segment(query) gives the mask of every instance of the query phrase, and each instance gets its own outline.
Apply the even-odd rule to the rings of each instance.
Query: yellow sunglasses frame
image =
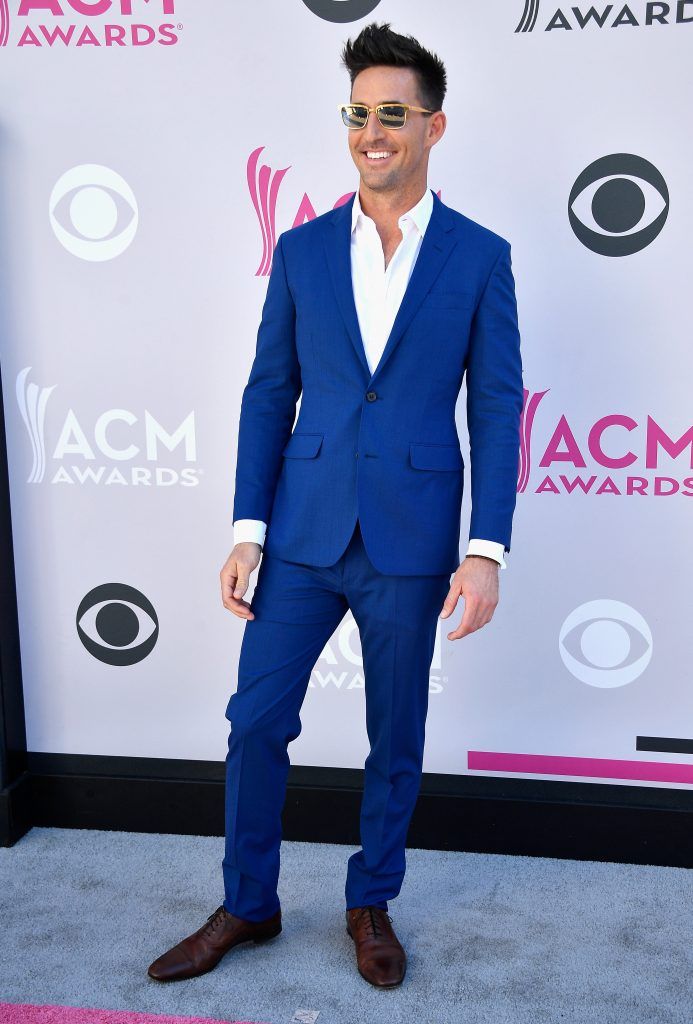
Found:
[[[437,112],[435,111],[406,104],[396,103],[383,103],[371,108],[367,108],[369,117],[371,112],[375,112],[381,126],[389,130],[399,130],[405,126],[407,121],[407,115],[409,111],[432,113]],[[378,112],[381,108],[396,106],[403,108],[405,112],[403,124],[398,126],[385,125],[380,118]],[[338,109],[341,113],[349,107],[359,106],[360,107],[366,107],[366,104],[349,103],[338,105]],[[358,126],[344,125],[350,130],[361,130],[367,126],[368,118],[363,126]],[[343,124],[345,119],[342,117]]]

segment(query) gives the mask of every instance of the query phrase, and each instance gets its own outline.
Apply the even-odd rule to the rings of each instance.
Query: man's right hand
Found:
[[[222,600],[224,607],[231,611],[239,617],[249,620],[254,619],[254,614],[250,609],[250,603],[241,599],[248,589],[250,575],[255,569],[259,563],[262,549],[259,544],[252,542],[243,542],[235,545],[220,573]]]

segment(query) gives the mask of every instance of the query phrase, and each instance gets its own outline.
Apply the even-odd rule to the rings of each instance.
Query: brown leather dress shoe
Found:
[[[178,980],[194,977],[212,970],[229,950],[234,946],[247,941],[262,942],[275,936],[281,932],[281,908],[274,916],[258,922],[244,920],[229,913],[222,904],[208,919],[206,924],[166,952],[149,966],[148,973],[151,978],[160,981]]]
[[[375,986],[388,988],[401,984],[406,970],[406,954],[392,927],[390,915],[382,908],[370,905],[365,907],[347,909],[346,913],[347,931],[354,941],[356,946],[358,972],[368,981]]]

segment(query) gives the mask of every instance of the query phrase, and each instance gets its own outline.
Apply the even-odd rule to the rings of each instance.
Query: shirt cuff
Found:
[[[508,568],[504,558],[505,545],[501,543],[482,539],[470,539],[468,543],[467,555],[481,555],[489,557],[499,562],[502,569]]]
[[[233,524],[233,529],[234,545],[239,543],[248,542],[253,542],[263,546],[266,533],[266,524],[262,521],[251,519],[238,519]]]

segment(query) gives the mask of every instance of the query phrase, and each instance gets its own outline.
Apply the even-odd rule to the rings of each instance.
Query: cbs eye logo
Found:
[[[379,4],[381,0],[302,0],[306,7],[314,14],[324,20],[335,23],[345,23],[358,20],[370,14]]]
[[[49,219],[56,237],[68,252],[87,261],[107,261],[119,255],[132,243],[138,225],[138,205],[132,189],[120,175],[106,166],[95,164],[74,166],[61,176],[52,190],[49,201]]]
[[[606,256],[615,257],[631,255],[647,247],[659,234],[667,218],[669,207],[669,192],[664,178],[655,166],[645,159],[632,154],[619,153],[605,156],[593,162],[580,173],[571,189],[568,202],[568,214],[571,226],[577,238],[591,251]]]
[[[151,653],[157,641],[159,633],[158,617],[152,604],[141,592],[125,584],[110,583],[93,588],[82,600],[77,611],[76,622],[78,635],[86,650],[101,662],[119,667],[133,665],[141,661]]]
[[[562,624],[559,635],[559,652],[565,667],[579,680],[595,687],[608,688],[626,685],[639,677],[648,665],[652,654],[652,633],[646,621],[632,606],[616,600],[600,599],[580,605],[570,613]],[[634,659],[626,663],[630,655],[635,655]]]

